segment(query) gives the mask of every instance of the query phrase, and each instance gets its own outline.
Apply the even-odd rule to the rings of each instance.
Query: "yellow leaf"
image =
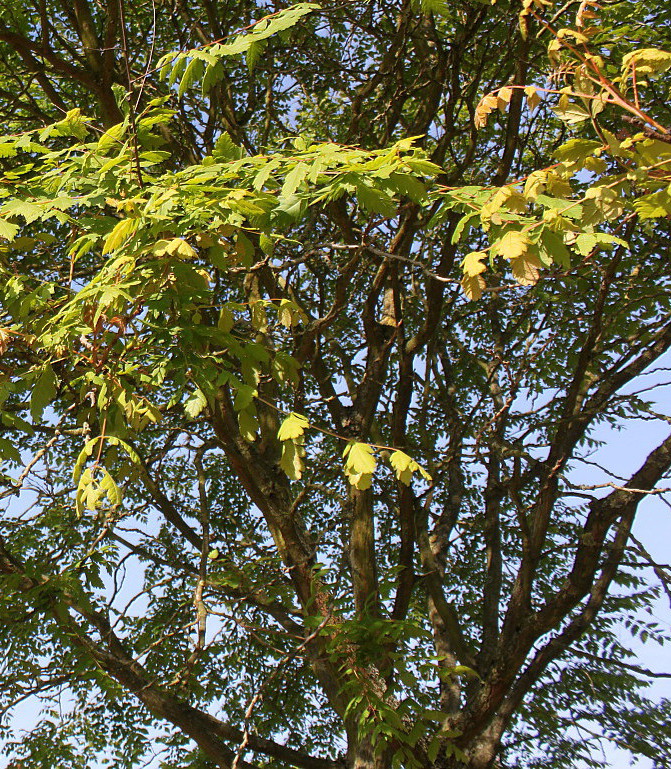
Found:
[[[526,94],[527,106],[532,113],[538,106],[542,100],[537,90],[534,86],[527,86],[524,90],[525,96]]]
[[[282,441],[293,440],[303,435],[305,429],[309,427],[309,422],[304,416],[292,412],[282,423],[278,431],[278,439]]]
[[[471,252],[467,254],[462,263],[464,274],[470,277],[476,276],[482,273],[486,270],[486,266],[482,262],[483,259],[488,258],[486,252],[479,251],[481,252]]]
[[[283,443],[280,465],[282,469],[291,480],[300,480],[304,467],[302,457],[306,454],[301,446],[293,441],[288,440]]]
[[[511,87],[505,87],[500,89],[497,93],[497,107],[501,113],[505,112],[506,108],[510,101],[512,96],[513,90]]]
[[[371,487],[373,475],[370,473],[346,473],[349,481],[351,485],[360,490],[365,490]]]
[[[105,238],[105,242],[103,250],[103,254],[111,253],[125,243],[128,239],[134,235],[137,225],[137,218],[126,218],[119,221]]]
[[[624,56],[622,62],[623,79],[624,78],[635,72],[637,77],[641,75],[647,76],[663,72],[671,68],[671,53],[658,49],[650,48],[634,51]]]
[[[476,129],[482,128],[486,125],[488,116],[498,105],[498,100],[496,96],[490,94],[484,97],[477,106],[475,111],[474,122]]]
[[[496,252],[508,260],[515,260],[526,254],[530,244],[528,237],[522,231],[516,230],[508,230],[503,236],[495,245]]]
[[[431,476],[414,460],[410,456],[399,450],[395,450],[390,457],[390,462],[395,472],[397,479],[406,485],[409,485],[414,472],[418,471],[426,480],[431,481]]]
[[[547,178],[547,172],[540,170],[531,173],[527,178],[524,189],[524,197],[529,200],[533,201],[544,191]]]
[[[174,238],[163,247],[163,253],[180,256],[180,257],[188,259],[197,256],[197,252],[182,238]]]
[[[480,275],[472,276],[464,275],[461,281],[461,286],[467,298],[471,301],[476,301],[481,298],[483,289],[485,288],[485,281]]]
[[[525,286],[533,285],[538,281],[539,275],[538,269],[541,265],[540,261],[536,255],[528,252],[523,256],[512,261],[512,269],[513,275],[518,284]]]
[[[377,466],[377,462],[373,454],[373,449],[370,445],[358,442],[349,442],[343,453],[345,460],[344,471],[351,485],[361,490],[371,487],[373,474]]]
[[[344,451],[343,455],[346,460],[346,467],[350,468],[353,473],[372,473],[376,470],[377,462],[373,453],[373,449],[370,445],[359,442],[349,442]]]

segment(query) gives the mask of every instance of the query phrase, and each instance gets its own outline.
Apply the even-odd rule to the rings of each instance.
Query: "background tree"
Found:
[[[644,697],[652,672],[631,662],[617,623],[632,618],[634,632],[664,641],[664,630],[636,618],[668,586],[668,575],[630,535],[639,503],[660,487],[671,466],[671,436],[625,476],[579,486],[576,471],[598,448],[597,428],[639,418],[669,422],[651,403],[649,382],[665,384],[664,358],[671,341],[668,259],[669,168],[667,27],[637,3],[550,2],[306,4],[285,8],[252,3],[40,2],[31,8],[7,0],[0,11],[2,143],[0,386],[5,507],[0,525],[0,631],[6,651],[0,697],[7,713],[29,696],[43,697],[46,712],[33,731],[11,742],[12,766],[139,766],[153,756],[160,766],[453,767],[599,766],[602,735],[667,767],[671,738],[665,707]]]

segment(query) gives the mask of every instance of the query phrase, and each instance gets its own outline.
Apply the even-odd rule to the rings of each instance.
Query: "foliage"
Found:
[[[15,766],[89,765],[139,766],[155,751],[155,766],[295,766],[303,769],[602,765],[598,747],[606,739],[667,767],[671,736],[663,709],[644,694],[655,673],[633,662],[619,634],[623,620],[641,640],[666,641],[665,629],[640,617],[669,586],[667,573],[631,534],[640,500],[656,492],[671,467],[671,437],[620,478],[605,470],[604,483],[580,484],[577,475],[599,448],[599,429],[640,418],[668,422],[649,399],[646,374],[660,387],[671,337],[668,253],[671,188],[668,95],[671,56],[665,25],[637,23],[638,4],[552,3],[548,0],[294,5],[270,12],[262,3],[134,4],[76,1],[72,9],[47,1],[32,15],[11,1],[0,10],[0,92],[5,101],[0,142],[0,411],[5,511],[0,526],[0,633],[7,651],[0,696],[8,713],[27,697],[44,698],[44,714],[32,733],[9,739]]]

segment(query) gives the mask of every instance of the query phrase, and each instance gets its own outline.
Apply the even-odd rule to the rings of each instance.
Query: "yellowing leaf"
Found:
[[[490,94],[484,97],[477,106],[475,111],[474,122],[476,129],[483,128],[487,123],[487,119],[489,115],[498,105],[498,100],[496,96]]]
[[[526,180],[524,190],[524,197],[529,200],[534,201],[538,195],[544,191],[547,178],[547,173],[542,170],[538,170],[531,173]]]
[[[642,197],[635,201],[633,205],[638,215],[642,219],[651,219],[662,218],[671,215],[671,196],[667,190],[660,190],[656,192]]]
[[[480,275],[472,276],[464,275],[461,281],[462,290],[463,290],[467,298],[472,301],[476,301],[480,299],[486,284],[484,280]]]
[[[480,218],[483,229],[488,230],[490,223],[497,225],[502,224],[503,218],[499,213],[503,208],[515,213],[522,213],[526,212],[527,202],[520,192],[510,185],[507,185],[496,190],[480,210]]]
[[[470,277],[476,276],[482,273],[486,270],[486,266],[482,262],[483,259],[487,258],[487,253],[482,251],[478,252],[471,252],[467,254],[462,263],[464,274]]]
[[[513,261],[526,254],[530,244],[528,237],[522,232],[518,230],[509,230],[503,236],[495,245],[496,252],[506,259]]]
[[[266,310],[266,304],[265,300],[256,300],[250,304],[251,324],[254,329],[263,332],[267,330],[268,326],[268,320]]]
[[[621,196],[614,190],[608,187],[600,186],[602,187],[592,187],[587,190],[584,197],[586,201],[592,201],[597,210],[602,214],[605,219],[619,219],[624,212],[624,202]]]
[[[392,452],[390,458],[390,462],[395,472],[397,479],[406,485],[409,485],[414,472],[419,471],[422,476],[428,481],[432,480],[430,475],[414,460],[410,456],[399,450]]]
[[[671,68],[671,53],[660,49],[650,48],[634,51],[624,56],[622,62],[623,79],[635,73],[637,77],[641,75],[647,76],[661,73]]]
[[[280,465],[282,469],[291,480],[300,480],[304,468],[304,464],[302,458],[306,453],[300,444],[291,440],[288,440],[283,443]]]
[[[516,259],[512,263],[512,269],[513,275],[517,283],[524,286],[534,285],[538,281],[539,275],[538,269],[541,265],[540,261],[537,255],[528,252]]]
[[[497,101],[497,107],[501,112],[505,112],[506,108],[510,101],[513,93],[513,89],[509,87],[505,87],[498,90],[496,95]]]
[[[193,258],[197,256],[197,252],[182,238],[174,238],[165,245],[163,253],[174,255],[187,259]]]
[[[76,516],[81,517],[86,510],[96,510],[106,497],[109,505],[114,507],[119,505],[122,499],[120,491],[116,483],[107,470],[102,467],[88,468],[81,474],[76,492]],[[94,473],[101,473],[100,481],[96,479]]]
[[[12,157],[17,154],[17,150],[14,142],[9,142],[3,139],[0,143],[0,158],[7,157]]]
[[[377,462],[373,454],[373,450],[370,445],[359,442],[350,442],[346,447],[343,454],[345,461],[344,471],[349,480],[350,484],[361,490],[369,488],[372,482],[372,476],[377,466]]]
[[[204,393],[198,387],[184,403],[184,411],[189,418],[194,419],[200,414],[207,405],[207,399]]]
[[[305,315],[301,310],[296,303],[288,299],[281,299],[278,311],[278,321],[286,328],[291,328],[300,320],[306,320]]]
[[[554,108],[554,111],[560,119],[570,125],[573,125],[586,120],[590,118],[591,114],[583,107],[571,102],[566,94],[560,97],[558,106]]]
[[[119,221],[105,238],[103,250],[103,254],[111,253],[122,245],[133,236],[138,225],[138,220],[135,218],[127,218]]]
[[[282,423],[278,431],[278,439],[282,441],[293,440],[304,435],[304,431],[310,426],[308,420],[303,416],[292,412]]]
[[[238,231],[236,239],[235,250],[236,255],[240,262],[246,267],[251,267],[255,253],[255,248],[252,242],[242,231]]]
[[[15,240],[14,239],[19,230],[18,226],[9,222],[4,219],[0,218],[0,237],[9,241]]]
[[[568,180],[560,174],[553,172],[548,172],[546,176],[546,182],[547,192],[557,197],[568,197],[573,194],[573,190]]]
[[[564,143],[553,152],[554,156],[572,170],[575,168],[581,168],[587,159],[600,151],[602,146],[601,142],[579,138],[573,138]]]
[[[542,100],[537,90],[534,86],[527,86],[524,90],[529,110],[532,112],[538,107]]]

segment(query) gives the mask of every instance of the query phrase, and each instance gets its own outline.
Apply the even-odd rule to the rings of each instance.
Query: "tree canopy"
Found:
[[[282,3],[164,0],[5,0],[0,9],[0,498],[0,638],[6,655],[0,670],[1,731],[11,767],[295,767],[305,769],[604,767],[604,739],[667,768],[671,749],[668,703],[645,696],[655,672],[633,660],[622,631],[663,643],[669,629],[640,613],[670,589],[668,567],[655,563],[632,531],[640,501],[661,493],[671,466],[671,434],[620,477],[598,463],[603,430],[640,420],[668,426],[654,391],[669,382],[671,193],[670,34],[664,11],[636,2],[513,0]],[[18,734],[10,715],[28,699],[44,707],[35,727]]]

